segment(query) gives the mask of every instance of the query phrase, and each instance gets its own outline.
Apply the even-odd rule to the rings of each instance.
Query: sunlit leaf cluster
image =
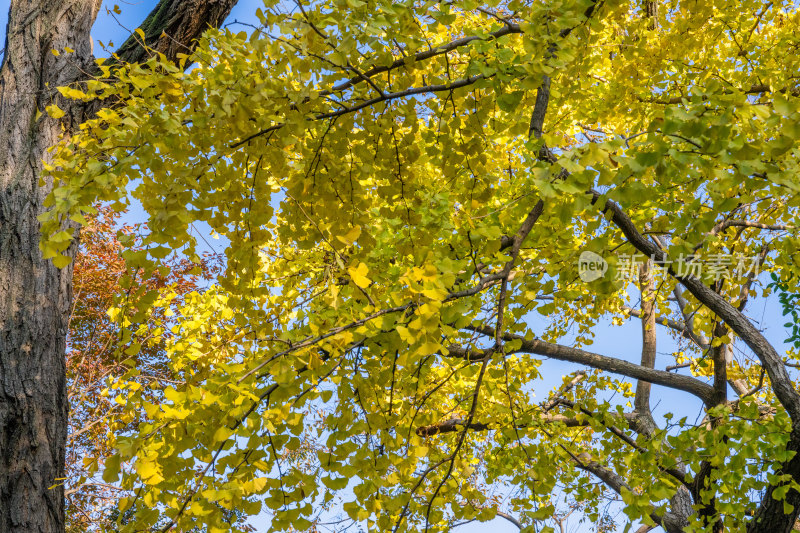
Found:
[[[259,12],[260,27],[208,32],[192,57],[175,66],[155,56],[147,64],[125,65],[107,61],[84,83],[60,90],[68,98],[100,101],[106,107],[54,150],[47,169],[58,184],[43,220],[42,252],[61,266],[74,234],[61,228],[100,202],[122,211],[139,204],[146,211],[149,231],[127,265],[144,277],[157,272],[165,257],[177,253],[198,262],[198,233],[220,236],[226,263],[214,286],[188,295],[174,316],[163,318],[172,384],[156,402],[136,378],[136,367],[107,392],[123,408],[111,463],[103,476],[127,491],[123,530],[233,531],[225,510],[269,514],[273,530],[305,530],[339,516],[377,531],[441,530],[467,520],[515,515],[527,532],[550,522],[574,503],[590,522],[608,527],[609,500],[623,501],[627,521],[664,521],[678,498],[692,492],[694,511],[684,525],[692,531],[710,530],[721,519],[732,532],[742,530],[769,485],[777,499],[795,488],[775,472],[794,452],[785,452],[791,425],[757,359],[722,320],[691,291],[681,291],[674,271],[716,256],[756,258],[758,269],[797,272],[798,138],[800,138],[799,17],[792,2],[661,2],[656,17],[647,17],[637,3],[610,0],[475,2],[336,0],[288,5],[271,1]],[[673,335],[680,348],[656,382],[706,404],[699,420],[663,421],[647,430],[643,410],[633,410],[635,379],[644,374],[621,364],[617,353],[593,354],[589,347],[610,321],[642,320],[643,332],[658,328],[660,339]],[[132,338],[146,338],[142,320],[169,306],[169,295],[130,279],[123,285],[137,306],[116,306],[118,320]],[[762,291],[758,276],[739,271],[727,276],[697,276],[720,297],[741,308]],[[669,263],[627,271],[619,259],[638,252],[620,227],[615,208],[671,259]],[[566,376],[552,391],[541,381],[545,357],[596,369]],[[726,379],[740,387],[736,401],[712,395],[721,360],[712,355],[744,348],[725,361]],[[609,270],[599,280],[582,281],[578,259],[585,250],[604,256]],[[656,321],[647,326],[645,304]]]

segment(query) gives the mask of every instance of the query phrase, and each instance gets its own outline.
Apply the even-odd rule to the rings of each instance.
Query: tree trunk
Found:
[[[777,500],[773,498],[773,492],[776,486],[770,486],[767,490],[747,529],[747,533],[789,533],[794,530],[794,526],[800,514],[800,492],[790,489],[786,495],[785,501],[791,508],[791,512],[785,513],[783,500]],[[791,437],[786,449],[795,453],[794,457],[782,465],[777,474],[788,474],[795,480],[800,479],[800,428],[794,428],[791,433]]]
[[[63,488],[59,480],[64,474],[67,408],[64,352],[71,292],[71,266],[59,271],[48,261],[43,260],[39,251],[39,225],[37,220],[51,185],[39,186],[39,178],[46,149],[57,141],[63,126],[69,131],[80,119],[78,110],[71,110],[60,122],[44,114],[37,118],[38,111],[55,102],[55,88],[76,79],[80,69],[91,65],[91,42],[89,33],[100,5],[100,0],[11,1],[5,52],[0,75],[0,458],[0,531],[29,532],[63,532],[64,517]],[[73,54],[62,53],[66,46],[75,49]],[[52,48],[62,51],[59,57],[51,53]]]
[[[93,69],[91,30],[102,0],[11,0],[4,57],[0,70],[0,532],[62,532],[64,528],[64,496],[63,483],[68,412],[64,355],[71,295],[72,266],[59,270],[40,256],[38,215],[44,211],[43,201],[51,190],[51,183],[40,184],[39,179],[47,148],[55,144],[63,132],[72,132],[86,117],[86,108],[78,102],[65,102],[54,89],[86,77]],[[210,25],[218,26],[227,16],[237,0],[161,0],[148,19],[148,44],[174,61],[176,53],[190,53],[198,36]],[[134,61],[146,57],[146,51],[129,42],[123,58]],[[67,113],[61,120],[52,119],[43,110],[54,102]],[[171,37],[162,39],[164,31]]]

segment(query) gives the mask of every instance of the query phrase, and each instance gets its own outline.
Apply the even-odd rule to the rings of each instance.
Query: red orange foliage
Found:
[[[111,397],[101,395],[108,380],[125,374],[130,368],[120,354],[127,346],[120,346],[119,329],[107,312],[118,299],[127,297],[120,283],[128,271],[125,261],[120,255],[123,248],[122,240],[132,239],[138,243],[142,226],[119,225],[119,214],[102,207],[82,230],[80,246],[74,269],[74,302],[70,318],[66,359],[68,392],[70,403],[69,430],[66,459],[67,475],[67,530],[75,532],[101,528],[113,517],[117,489],[92,475],[95,465],[110,454],[107,436],[112,429],[111,421],[118,406]],[[160,273],[149,279],[138,279],[133,272],[131,278],[150,289],[171,286],[179,296],[173,305],[179,305],[183,295],[201,289],[215,272],[217,262],[214,256],[208,254],[198,266],[185,259],[166,258]],[[133,358],[133,363],[142,372],[137,378],[157,396],[170,377],[164,370],[164,354],[159,344],[146,343]]]

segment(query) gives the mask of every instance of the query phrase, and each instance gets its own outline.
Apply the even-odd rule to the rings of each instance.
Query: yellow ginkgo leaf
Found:
[[[46,110],[50,117],[55,118],[53,119],[58,119],[64,116],[65,112],[55,105],[46,106]]]
[[[349,267],[348,270],[351,278],[356,285],[361,288],[366,288],[370,283],[370,279],[366,277],[369,270],[366,264],[360,263],[355,267]]]

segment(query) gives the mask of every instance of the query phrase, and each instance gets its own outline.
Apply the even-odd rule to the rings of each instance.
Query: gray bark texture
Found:
[[[91,50],[90,30],[101,0],[57,2],[12,2],[9,17],[5,54],[0,75],[0,462],[0,529],[4,532],[54,532],[64,530],[63,487],[57,479],[63,477],[68,413],[64,353],[71,294],[71,267],[60,270],[42,259],[39,249],[39,227],[36,216],[43,211],[43,202],[50,189],[49,184],[39,187],[39,178],[46,149],[57,141],[64,125],[68,132],[81,119],[79,110],[73,110],[60,121],[43,114],[37,119],[37,112],[56,101],[54,88],[77,79],[81,68],[90,66]],[[52,55],[51,49],[63,50],[67,45],[75,50],[74,54]]]
[[[64,101],[54,89],[88,77],[93,68],[91,30],[102,0],[11,0],[3,61],[0,70],[0,532],[64,532],[64,491],[60,479],[64,476],[68,410],[64,356],[71,298],[72,266],[59,270],[40,256],[38,215],[44,211],[43,201],[51,190],[51,183],[39,183],[47,148],[55,144],[61,135],[75,130],[91,111],[79,103]],[[161,0],[146,21],[147,44],[174,61],[177,53],[190,53],[194,42],[209,25],[218,26],[227,16],[237,0]],[[119,54],[127,61],[143,60],[148,54],[137,42],[128,41]],[[54,102],[67,112],[61,120],[51,119],[43,110]],[[64,51],[67,46],[76,52],[53,55],[50,50]]]

